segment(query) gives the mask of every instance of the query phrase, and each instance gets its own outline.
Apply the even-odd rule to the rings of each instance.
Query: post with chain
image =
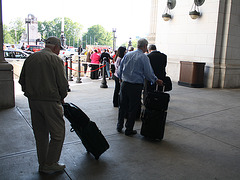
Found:
[[[67,81],[68,79],[68,57],[65,57],[65,70]]]
[[[81,79],[80,75],[81,77],[81,58],[79,54],[78,59],[78,74],[77,78],[76,83],[82,83]]]
[[[106,62],[106,57],[104,57],[103,60],[102,74],[103,79],[102,80],[100,87],[103,88],[108,88],[108,87],[105,74]]]
[[[70,58],[70,63],[69,61],[70,65],[69,76],[68,80],[71,81],[73,81],[72,72],[72,56],[71,54],[69,60]]]

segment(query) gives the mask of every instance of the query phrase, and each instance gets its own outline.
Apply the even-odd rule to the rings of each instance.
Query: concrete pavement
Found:
[[[190,88],[176,85],[178,84],[173,82],[173,89],[170,93],[171,97],[168,113],[164,140],[160,142],[148,140],[140,135],[141,121],[136,121],[135,127],[139,134],[129,137],[116,131],[116,126],[118,109],[113,107],[112,100],[114,85],[114,80],[107,80],[109,87],[106,89],[100,88],[101,80],[94,80],[84,77],[82,79],[83,83],[79,84],[74,81],[70,82],[71,91],[65,101],[72,102],[77,105],[94,121],[105,136],[110,145],[110,149],[103,154],[98,161],[92,156],[86,153],[86,151],[78,137],[74,132],[70,132],[70,124],[66,119],[66,136],[61,158],[60,162],[65,164],[66,168],[65,172],[51,175],[39,174],[38,169],[37,159],[34,139],[31,126],[30,113],[27,100],[23,95],[17,82],[15,85],[16,101],[16,107],[9,109],[0,111],[0,134],[1,138],[0,143],[0,179],[6,180],[33,179],[57,179],[61,180],[65,179],[88,180],[144,180],[148,179],[153,180],[186,180],[190,179],[203,180],[240,180],[240,89],[222,89]]]

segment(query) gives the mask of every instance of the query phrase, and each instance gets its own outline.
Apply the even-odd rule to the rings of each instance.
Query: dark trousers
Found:
[[[83,64],[84,70],[84,74],[86,74],[87,70],[88,64]]]
[[[119,78],[113,75],[113,77],[115,81],[115,86],[113,98],[113,103],[114,107],[118,107],[119,105],[119,99],[120,85]]]
[[[127,132],[132,131],[134,126],[138,109],[141,104],[141,95],[143,87],[143,85],[141,84],[134,84],[126,82],[123,82],[121,85],[120,92],[120,96],[119,100],[120,100],[118,120],[117,127],[118,129],[122,129],[124,124],[124,118],[127,113],[127,120],[125,124],[126,130]]]
[[[97,65],[93,64],[91,66],[91,73],[90,78],[93,79],[98,79],[99,77],[98,73],[99,71],[100,70],[95,70],[99,68],[99,65],[95,64]]]

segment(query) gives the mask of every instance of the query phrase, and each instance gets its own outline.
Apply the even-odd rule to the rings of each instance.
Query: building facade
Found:
[[[32,14],[28,14],[28,16],[25,21],[26,23],[26,32],[23,32],[22,37],[21,35],[21,40],[20,44],[24,44],[22,43],[33,45],[37,44],[41,39],[41,35],[38,31],[38,22],[36,17]]]
[[[151,23],[150,34],[149,39],[150,43],[155,43],[160,51],[166,54],[168,57],[167,73],[171,77],[173,81],[178,81],[180,72],[180,61],[202,62],[205,63],[204,78],[204,86],[211,88],[240,88],[240,11],[237,10],[240,8],[240,1],[238,0],[186,0],[152,0],[152,9],[151,22],[155,20],[155,23]],[[188,13],[193,10],[193,8],[200,12],[200,17],[196,19],[192,19]],[[163,20],[162,15],[167,12],[171,15],[171,19],[168,21]],[[168,8],[171,3],[175,3],[173,8]],[[200,6],[196,6],[197,3]]]

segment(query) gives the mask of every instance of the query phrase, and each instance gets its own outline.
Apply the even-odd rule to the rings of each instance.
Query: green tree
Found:
[[[86,45],[106,45],[111,46],[112,44],[112,34],[111,32],[107,32],[101,25],[95,25],[89,28],[88,29],[87,34],[86,32],[83,36],[83,47],[86,47]]]
[[[38,21],[38,32],[42,33],[41,34],[42,39],[45,39],[50,36],[57,36],[53,31],[53,22],[51,21],[46,21],[42,22]]]
[[[137,47],[137,42],[139,39],[140,38],[131,40],[132,44],[132,45],[134,48],[135,50]],[[124,43],[120,46],[126,46],[124,47],[128,48],[129,41]]]
[[[10,22],[10,26],[4,25],[3,26],[3,33],[4,43],[14,44],[18,44],[20,41],[22,34],[25,30],[24,23],[22,19],[21,18],[17,18],[17,19]]]
[[[74,47],[78,47],[77,46],[79,42],[80,36],[81,35],[82,25],[78,24],[80,23],[74,22],[69,18],[64,18],[64,26],[65,36],[67,40],[66,44],[69,46],[75,45],[74,46]]]
[[[74,22],[69,18],[64,17],[64,33],[66,40],[66,45],[68,46],[72,46],[77,47],[79,41],[82,28],[82,27],[83,26],[76,22]],[[61,34],[61,28],[62,18],[56,18],[52,21],[50,21],[38,22],[38,30],[41,34],[42,38],[45,39],[49,37],[50,36],[55,36],[60,38]]]
[[[7,25],[3,25],[3,35],[4,43],[7,44],[14,44],[14,40],[11,35],[9,30],[7,29],[9,29]]]
[[[20,43],[20,40],[22,36],[22,33],[25,31],[24,22],[21,18],[17,18],[16,20],[10,22],[10,30],[11,28],[10,33],[11,37],[13,38],[16,44]]]
[[[72,46],[77,47],[79,41],[82,28],[82,27],[83,26],[76,22],[74,22],[69,18],[64,17],[64,35],[66,39],[66,45],[68,46]],[[38,32],[40,32],[43,39],[47,39],[50,36],[55,36],[60,38],[61,36],[62,18],[56,18],[52,21],[50,21],[38,22]]]

